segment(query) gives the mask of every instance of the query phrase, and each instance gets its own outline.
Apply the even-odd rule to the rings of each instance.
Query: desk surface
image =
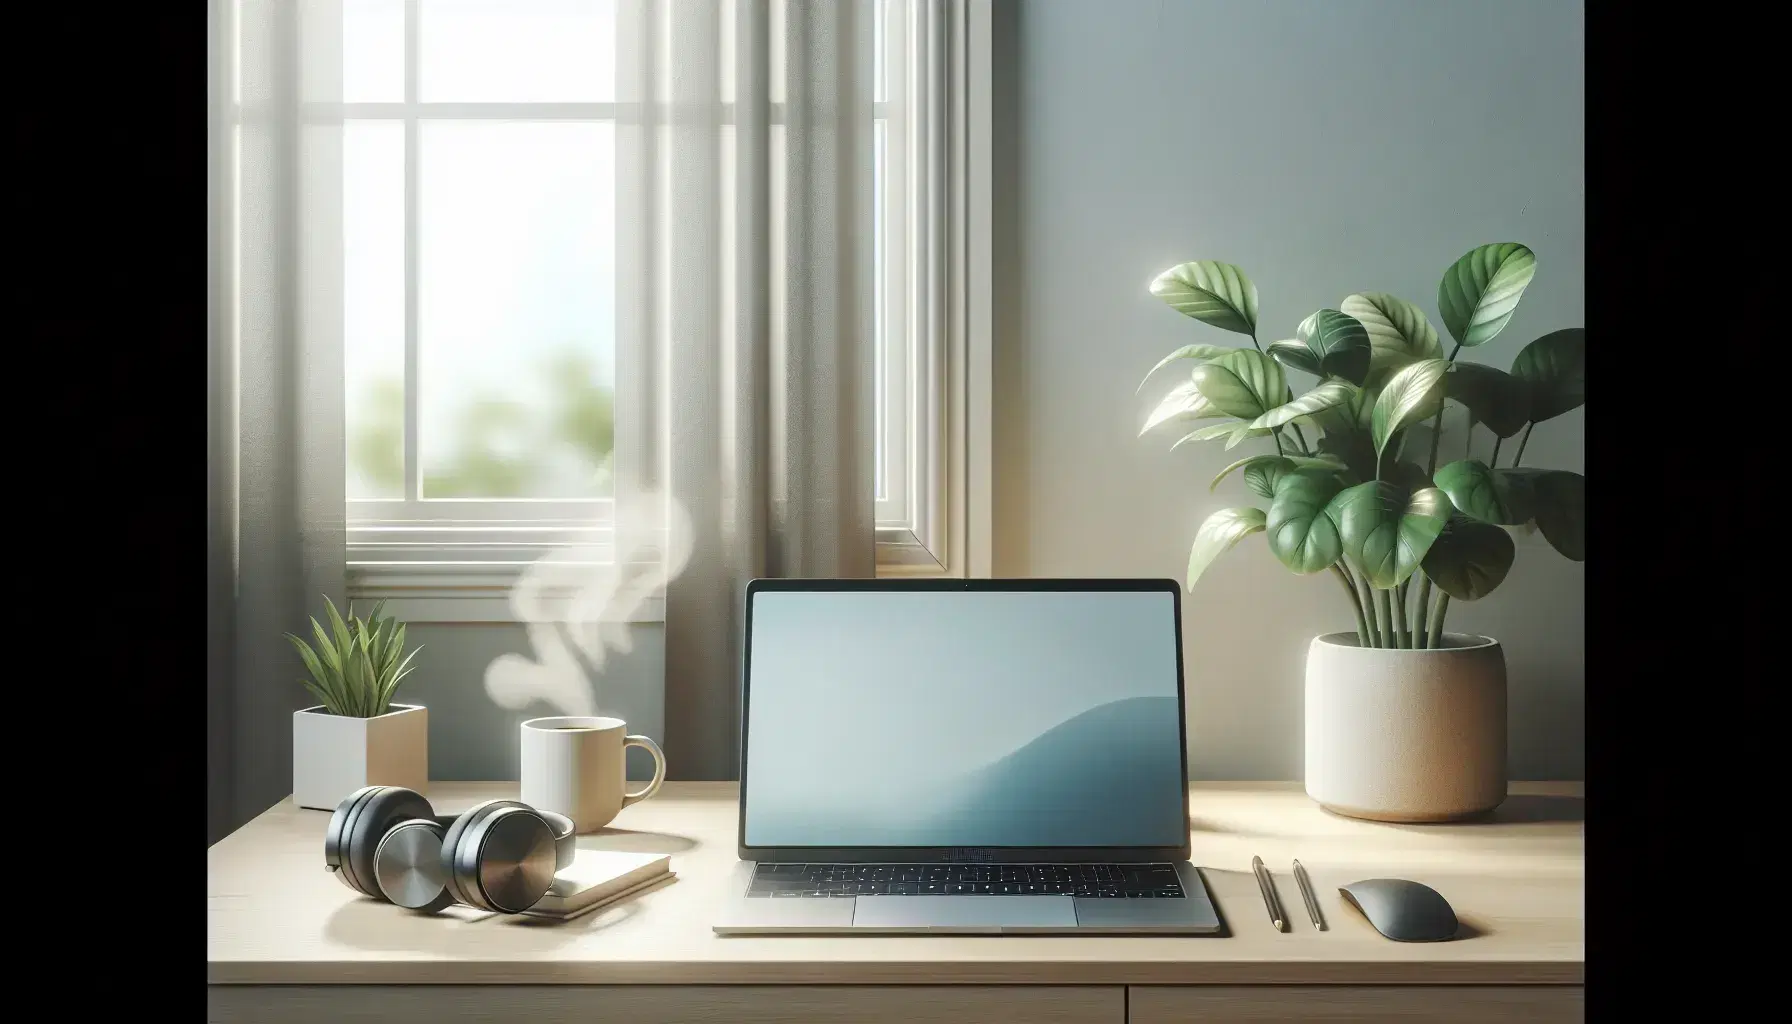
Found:
[[[1317,808],[1295,783],[1216,783],[1190,786],[1193,855],[1231,933],[1229,937],[717,937],[710,926],[736,855],[737,789],[734,783],[668,783],[655,798],[623,810],[610,829],[578,838],[579,847],[669,852],[676,881],[564,924],[489,915],[458,906],[432,919],[357,896],[323,870],[321,841],[329,813],[278,804],[208,850],[208,981],[215,983],[310,984],[387,983],[773,984],[1582,984],[1584,969],[1583,798],[1579,783],[1514,783],[1511,798],[1486,822],[1441,826],[1385,825],[1344,819]],[[1406,944],[1383,940],[1336,892],[1346,882],[1376,875],[1424,880],[1451,901],[1471,937],[1448,943]],[[515,796],[515,783],[436,783],[429,794],[438,812],[453,813],[490,796]],[[1286,933],[1273,931],[1249,866],[1253,854],[1265,858],[1293,923]],[[1298,856],[1312,877],[1329,931],[1313,929],[1289,866]]]

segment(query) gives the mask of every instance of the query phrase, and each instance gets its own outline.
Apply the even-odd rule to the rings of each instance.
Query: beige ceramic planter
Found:
[[[1317,636],[1309,646],[1305,686],[1305,788],[1310,797],[1331,811],[1354,817],[1393,822],[1438,822],[1471,816],[1496,808],[1506,795],[1507,709],[1506,675],[1502,649],[1495,639],[1463,634],[1444,634],[1444,648],[1429,650],[1362,649],[1351,632]]]

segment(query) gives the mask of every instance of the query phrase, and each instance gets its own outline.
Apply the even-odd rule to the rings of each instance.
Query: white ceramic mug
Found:
[[[611,717],[559,716],[530,719],[521,725],[520,801],[539,809],[557,812],[572,819],[579,834],[594,831],[610,823],[622,808],[655,795],[666,774],[666,759],[657,744],[647,736],[626,734],[626,722]],[[625,751],[630,745],[645,748],[655,760],[655,776],[641,791],[626,792]]]

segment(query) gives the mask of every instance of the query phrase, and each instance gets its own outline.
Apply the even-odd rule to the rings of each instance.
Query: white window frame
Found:
[[[880,426],[884,452],[877,507],[877,546],[879,575],[989,576],[990,572],[990,89],[990,0],[913,0],[886,11],[883,30],[906,59],[888,69],[885,172],[891,179],[883,197],[885,268],[878,361],[885,413]]]
[[[909,0],[904,4],[874,5],[884,16],[883,32],[908,58],[890,69],[889,92],[876,109],[892,151],[882,211],[886,227],[878,363],[883,409],[876,528],[878,575],[990,576],[991,569],[990,57],[992,0]],[[387,600],[393,613],[413,622],[514,622],[508,596],[522,569],[550,552],[572,549],[606,562],[612,520],[612,501],[416,500],[350,500],[348,512],[348,590],[355,601]],[[401,119],[406,129],[406,476],[417,476],[417,244],[417,125],[425,118],[618,120],[622,105],[605,103],[423,103],[417,100],[417,4],[407,3],[405,102],[344,104],[344,118]],[[645,439],[629,438],[631,416],[617,416],[616,451],[645,450]],[[635,609],[630,621],[659,621],[664,613],[657,599]],[[525,504],[536,513],[523,520],[513,514]],[[625,382],[618,381],[618,405],[624,400]]]

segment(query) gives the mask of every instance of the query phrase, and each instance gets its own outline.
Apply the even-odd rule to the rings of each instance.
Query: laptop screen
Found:
[[[743,841],[749,847],[1179,847],[1186,841],[1186,789],[1182,735],[1176,594],[1167,588],[1152,590],[759,590],[752,596],[747,674]]]

